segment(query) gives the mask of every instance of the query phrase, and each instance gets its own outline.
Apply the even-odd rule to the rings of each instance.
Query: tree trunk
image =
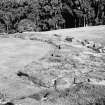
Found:
[[[86,26],[85,19],[85,15],[84,18],[84,28]]]
[[[88,18],[86,14],[86,26],[88,26]]]
[[[76,27],[76,17],[75,19],[75,29]]]
[[[79,19],[79,28],[80,26],[80,17]]]
[[[7,34],[9,30],[9,29],[8,25],[9,26],[8,24],[6,28]]]
[[[98,7],[96,19],[97,21],[96,20],[97,23],[95,24],[99,23],[99,17],[98,19],[100,11],[99,5],[101,5],[99,3],[101,2],[99,1],[96,3],[98,4],[97,9]]]

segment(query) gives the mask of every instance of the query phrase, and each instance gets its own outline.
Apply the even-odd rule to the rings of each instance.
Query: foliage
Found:
[[[0,33],[4,33],[6,30],[6,28],[4,24],[0,23]]]
[[[101,25],[105,24],[105,0],[1,0],[0,5],[0,23],[2,23],[6,28],[6,32],[8,33],[12,31],[13,29],[16,33],[18,31],[17,26],[23,19],[27,19],[33,22],[36,26],[35,32],[36,31],[44,31],[57,29],[61,28],[78,27],[89,25]]]
[[[64,20],[61,14],[62,8],[62,4],[60,0],[38,0],[37,3],[32,3],[34,4],[30,6],[32,6],[31,19],[32,17],[36,18],[34,20],[38,28],[41,28],[42,31],[54,29],[58,29],[63,27],[64,23]],[[30,17],[29,15],[28,17]]]
[[[17,29],[19,32],[30,31],[35,31],[36,27],[36,26],[32,21],[27,19],[24,19],[20,21],[17,27]]]

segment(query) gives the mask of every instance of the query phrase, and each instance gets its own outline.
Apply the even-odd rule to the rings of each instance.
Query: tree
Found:
[[[39,17],[38,17],[40,20],[37,25],[40,27],[41,27],[42,31],[56,29],[63,28],[65,22],[63,18],[61,13],[62,9],[62,4],[61,0],[39,0],[38,3],[40,8],[39,9]]]
[[[91,3],[93,3],[89,0],[76,0],[75,3],[75,5],[74,12],[79,19],[80,20],[79,23],[79,27],[80,25],[81,24],[83,24],[83,26],[86,26],[86,23],[88,26],[89,22],[89,19],[90,21],[93,17],[94,19],[94,10],[91,6]],[[84,22],[82,23],[80,22]]]
[[[94,3],[96,4],[94,4],[96,9],[96,15],[95,20],[96,24],[103,24],[104,23],[105,11],[105,0],[95,0],[95,2]]]
[[[8,31],[11,25],[11,20],[12,14],[10,12],[6,12],[1,10],[0,13],[0,20],[5,24],[6,28],[6,32],[8,33]]]
[[[4,24],[0,22],[0,33],[2,33],[6,32],[6,29],[5,24]]]
[[[35,25],[35,31],[44,31],[57,29],[62,28],[79,27],[89,25],[96,25],[105,24],[105,0],[1,0],[0,5],[0,21],[6,28],[6,32],[14,31],[14,29],[16,33],[17,29],[18,24],[23,20],[26,19],[34,23]]]
[[[65,20],[65,27],[69,28],[70,27],[76,27],[75,21],[76,17],[73,10],[74,4],[74,0],[62,0],[62,15]]]

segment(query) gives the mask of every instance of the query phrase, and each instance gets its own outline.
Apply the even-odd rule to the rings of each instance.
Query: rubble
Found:
[[[87,46],[86,47],[91,49],[99,53],[105,53],[105,47],[99,43],[95,43],[94,41],[83,40],[85,41],[81,41],[81,43],[83,46]]]

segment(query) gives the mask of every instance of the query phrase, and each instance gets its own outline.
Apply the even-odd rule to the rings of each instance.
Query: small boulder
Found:
[[[7,104],[3,104],[6,105],[14,105],[14,103],[10,102],[5,103]]]
[[[79,76],[75,78],[74,79],[74,84],[84,83],[89,81],[88,78],[87,78],[84,76]]]
[[[102,48],[102,53],[105,53],[105,47]]]
[[[72,42],[74,38],[72,37],[68,37],[68,35],[65,39],[66,41],[71,42]]]
[[[83,46],[87,46],[85,45],[89,44],[88,40],[85,40],[81,41],[81,43]]]
[[[95,43],[92,41],[88,41],[90,42],[86,44],[87,49],[88,48],[92,48],[93,49],[95,47]]]
[[[54,83],[55,89],[58,91],[64,90],[71,87],[69,86],[72,86],[74,81],[74,79],[72,78],[68,78],[62,77],[57,79],[56,79]]]
[[[95,49],[99,49],[103,47],[102,46],[100,43],[95,43]]]

